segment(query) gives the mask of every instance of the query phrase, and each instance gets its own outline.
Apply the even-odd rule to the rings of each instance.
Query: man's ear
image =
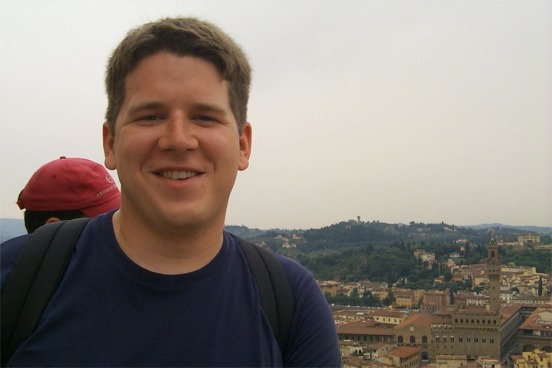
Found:
[[[52,217],[48,218],[45,222],[45,224],[61,221],[60,218],[56,217]]]
[[[114,149],[114,137],[111,132],[107,122],[104,122],[102,130],[103,143],[104,157],[104,164],[108,169],[112,170],[116,170],[116,163]]]
[[[238,168],[241,171],[245,170],[249,165],[249,159],[251,154],[252,138],[252,129],[251,124],[246,122],[244,126],[241,134],[239,139],[240,149],[240,158]]]

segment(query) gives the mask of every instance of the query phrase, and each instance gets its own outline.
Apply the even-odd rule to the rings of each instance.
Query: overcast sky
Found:
[[[194,15],[211,21],[222,27],[242,45],[255,68],[248,117],[253,126],[253,152],[249,169],[239,174],[227,215],[227,224],[261,228],[317,228],[359,217],[364,221],[444,223],[466,225],[497,222],[512,225],[551,226],[552,199],[551,146],[551,51],[552,1],[342,1],[226,1],[142,0],[47,1],[2,0],[0,6],[0,217],[23,218],[14,200],[37,167],[60,156],[84,157],[103,163],[101,129],[106,102],[103,84],[105,62],[113,49],[131,27],[165,16]]]

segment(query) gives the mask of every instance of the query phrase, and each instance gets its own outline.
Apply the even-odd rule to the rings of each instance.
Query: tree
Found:
[[[392,291],[390,289],[389,292],[386,298],[383,299],[382,303],[387,306],[391,305],[396,299],[394,296]]]
[[[363,300],[363,305],[369,307],[377,307],[382,306],[382,304],[378,296],[371,293],[373,292],[369,291],[369,290],[364,293]]]
[[[452,274],[451,270],[447,268],[445,271],[444,275],[445,281],[446,282],[450,282],[452,278]]]

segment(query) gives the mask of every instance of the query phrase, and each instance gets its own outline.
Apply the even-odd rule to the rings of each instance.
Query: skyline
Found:
[[[227,224],[259,228],[317,228],[352,219],[393,223],[444,223],[461,226],[491,223],[519,226],[552,226],[552,108],[552,16],[552,2],[543,1],[488,2],[484,1],[227,1],[80,1],[78,5],[66,0],[48,2],[7,0],[1,5],[0,20],[0,84],[1,112],[0,163],[3,173],[0,183],[0,218],[23,218],[15,202],[18,194],[37,167],[60,156],[84,157],[103,163],[101,132],[106,101],[103,85],[104,68],[109,54],[130,28],[162,16],[193,15],[216,23],[242,45],[254,68],[248,118],[253,127],[253,150],[249,169],[239,173],[228,210]]]

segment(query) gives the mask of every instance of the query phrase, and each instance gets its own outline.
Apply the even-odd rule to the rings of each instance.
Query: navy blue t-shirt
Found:
[[[148,271],[132,262],[119,247],[114,235],[111,212],[92,219],[82,233],[66,273],[34,332],[16,351],[9,362],[9,366],[154,366],[158,367],[207,366],[246,366],[250,367],[271,366],[340,366],[340,358],[335,328],[330,310],[311,273],[293,260],[277,255],[288,276],[296,302],[287,355],[282,357],[270,326],[262,311],[256,286],[243,255],[234,238],[225,232],[222,250],[208,265],[195,272],[179,275],[164,275]],[[14,262],[28,236],[22,236],[5,242],[0,247],[2,288]]]

